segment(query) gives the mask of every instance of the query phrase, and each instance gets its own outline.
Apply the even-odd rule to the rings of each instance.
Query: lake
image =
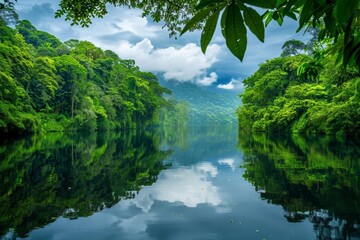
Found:
[[[57,239],[196,239],[295,240],[360,239],[360,149],[358,141],[320,137],[304,138],[297,136],[277,136],[255,135],[238,132],[236,127],[226,126],[206,126],[160,130],[63,134],[53,133],[42,136],[32,136],[10,141],[3,141],[0,146],[0,239]]]

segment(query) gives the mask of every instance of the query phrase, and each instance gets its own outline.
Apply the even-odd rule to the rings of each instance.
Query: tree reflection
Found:
[[[286,137],[282,136],[252,135],[248,133],[239,132],[238,145],[243,154],[245,172],[244,178],[254,185],[262,198],[273,204],[281,205],[285,212],[286,219],[291,222],[298,222],[306,219],[312,222],[319,239],[356,239],[360,238],[360,147],[357,141],[350,140],[338,141],[331,137],[319,137],[305,138],[298,136]]]
[[[118,133],[106,132],[99,133],[66,135],[54,133],[43,136],[34,136],[0,145],[0,178],[2,185],[0,189],[0,235],[25,236],[31,230],[51,222],[60,216],[71,218],[76,218],[82,216],[88,216],[103,209],[111,206],[125,198],[133,198],[143,186],[150,185],[155,182],[160,171],[164,169],[163,160],[171,153],[167,151],[160,151],[158,146],[151,133],[143,131],[136,133],[132,131]]]

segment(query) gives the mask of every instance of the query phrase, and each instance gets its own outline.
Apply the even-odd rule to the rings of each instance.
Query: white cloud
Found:
[[[127,31],[137,36],[142,37],[155,37],[160,30],[159,28],[154,26],[150,26],[147,19],[143,17],[140,16],[140,12],[139,11],[139,16],[137,15],[130,15],[125,18],[122,18],[117,24],[115,21],[114,25],[122,32],[126,32]]]
[[[193,43],[186,44],[185,46],[179,48],[171,47],[155,49],[151,42],[147,37],[140,42],[133,44],[127,41],[121,41],[117,47],[113,50],[118,53],[121,58],[135,59],[136,63],[142,70],[147,71],[160,72],[164,73],[164,78],[167,80],[173,79],[182,82],[197,82],[203,85],[209,85],[217,80],[217,76],[216,73],[211,73],[209,77],[206,76],[206,70],[210,68],[218,60],[217,56],[221,47],[215,44],[209,46],[206,55],[202,54],[200,47]]]
[[[219,195],[217,187],[213,185],[209,178],[217,177],[218,171],[216,167],[210,163],[201,163],[188,168],[171,169],[163,172],[161,178],[150,188],[143,188],[135,199],[129,200],[123,203],[123,207],[127,208],[130,205],[134,205],[142,209],[143,212],[149,212],[152,206],[155,201],[164,201],[172,203],[180,203],[188,207],[195,207],[199,204],[208,204],[214,206],[218,206],[222,202]]]
[[[227,159],[222,159],[218,160],[218,163],[222,165],[226,165],[228,166],[233,170],[235,170],[235,162],[233,158],[225,158]]]
[[[218,77],[216,73],[215,72],[211,72],[209,76],[208,77],[206,76],[201,79],[199,79],[195,82],[198,84],[204,86],[209,86],[213,83],[217,82]]]
[[[235,79],[231,79],[231,81],[229,83],[225,84],[220,84],[216,87],[218,88],[228,90],[240,90],[244,88],[244,86],[241,80]]]

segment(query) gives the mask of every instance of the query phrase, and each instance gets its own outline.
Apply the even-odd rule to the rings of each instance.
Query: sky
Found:
[[[109,6],[107,15],[103,18],[92,20],[92,24],[86,29],[79,26],[71,26],[70,21],[66,21],[62,18],[54,19],[55,11],[59,8],[58,4],[59,0],[18,0],[16,7],[21,19],[28,19],[37,29],[51,33],[63,42],[71,39],[88,40],[104,50],[110,49],[118,54],[121,59],[133,59],[142,71],[153,72],[165,80],[183,82],[191,82],[200,86],[239,91],[243,88],[242,80],[254,73],[260,64],[271,58],[278,57],[282,52],[281,47],[286,40],[299,39],[305,42],[309,39],[309,35],[304,35],[303,32],[296,33],[298,23],[292,20],[287,20],[280,28],[274,21],[266,28],[265,43],[262,43],[248,30],[248,46],[243,62],[234,57],[226,47],[225,42],[218,27],[205,55],[203,54],[199,45],[200,37],[200,31],[186,33],[177,39],[169,37],[167,29],[163,27],[163,23],[155,23],[149,18],[142,18],[140,10]]]

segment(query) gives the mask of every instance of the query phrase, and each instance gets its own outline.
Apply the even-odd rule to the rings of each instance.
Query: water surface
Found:
[[[216,126],[181,129],[167,129],[160,131],[147,131],[112,133],[75,134],[71,135],[51,134],[41,137],[30,137],[2,144],[0,148],[0,178],[2,185],[0,189],[0,236],[4,239],[215,239],[280,240],[285,239],[360,239],[360,149],[356,141],[338,141],[329,137],[303,139],[299,137],[275,137],[237,133],[236,127]]]

